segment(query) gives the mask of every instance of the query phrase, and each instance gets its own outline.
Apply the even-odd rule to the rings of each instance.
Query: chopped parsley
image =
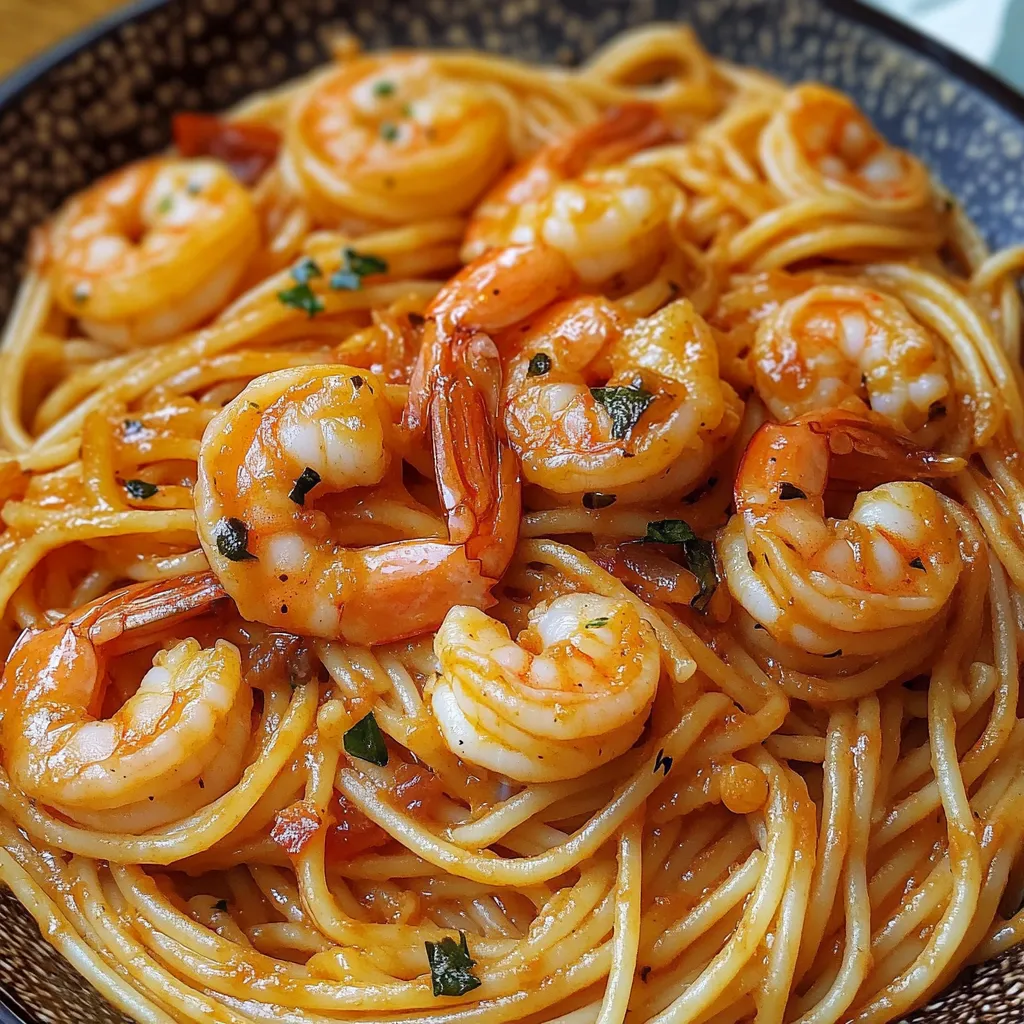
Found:
[[[599,617],[591,620],[585,623],[585,628],[591,629],[592,628],[599,628],[605,626],[611,619],[606,616],[604,617]]]
[[[446,936],[436,943],[425,941],[426,952],[431,974],[433,996],[461,996],[480,986],[482,982],[470,971],[477,963],[470,955],[465,933],[460,930],[458,944],[453,937]]]
[[[381,80],[376,81],[372,88],[374,96],[381,98],[385,98],[391,96],[395,93],[396,89],[395,83],[389,80]]]
[[[389,756],[383,735],[372,712],[371,712],[345,732],[343,739],[344,749],[350,756],[361,759],[382,767],[388,764]]]
[[[671,544],[683,544],[695,541],[699,539],[690,526],[683,520],[675,519],[648,522],[645,540],[651,542]]]
[[[533,355],[530,359],[526,376],[531,377],[545,375],[550,371],[551,365],[550,355],[540,352]]]
[[[256,556],[250,553],[247,548],[248,542],[248,526],[241,520],[235,517],[223,518],[217,523],[214,533],[217,549],[222,556],[232,561],[255,560]]]
[[[583,506],[590,510],[596,510],[605,508],[615,503],[617,499],[616,495],[597,492],[588,492],[583,495],[582,502]]]
[[[618,440],[624,439],[638,422],[645,411],[654,399],[654,395],[641,387],[640,382],[624,386],[591,388],[590,392],[594,399],[604,406],[612,420],[612,437]]]
[[[131,479],[124,482],[125,489],[130,497],[141,500],[150,498],[156,495],[159,489],[157,485],[140,479]]]
[[[173,207],[174,201],[172,194],[168,194],[161,199],[157,205],[156,210],[159,215],[164,215],[170,212]]]
[[[799,488],[788,482],[784,481],[780,483],[779,496],[781,500],[807,499],[806,493]]]
[[[388,271],[389,266],[387,261],[373,254],[361,253],[347,246],[342,249],[341,267],[331,276],[330,287],[336,290],[358,291],[362,286],[363,278],[375,274],[382,274]]]
[[[322,270],[316,262],[308,257],[304,257],[290,271],[292,277],[297,283],[292,287],[278,292],[277,297],[282,304],[306,312],[308,317],[312,318],[325,309],[323,302],[313,291],[309,283],[314,278],[322,276]]]
[[[318,264],[310,257],[305,257],[291,268],[290,273],[294,280],[299,284],[306,284],[311,280],[322,276],[322,271]]]
[[[297,478],[289,495],[290,500],[299,505],[304,505],[305,497],[320,483],[321,478],[318,472],[307,466]]]
[[[677,544],[681,545],[687,569],[696,577],[699,587],[698,594],[690,601],[691,607],[698,611],[705,610],[718,585],[713,544],[698,537],[685,520],[671,519],[648,523],[646,536],[642,539],[647,542],[658,543]]]
[[[391,121],[381,123],[379,131],[380,137],[386,142],[393,142],[398,138],[399,132],[398,126]]]

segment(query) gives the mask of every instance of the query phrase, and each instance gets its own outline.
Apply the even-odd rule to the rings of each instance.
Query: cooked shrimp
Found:
[[[206,159],[157,158],[138,162],[105,178],[75,198],[62,213],[42,251],[57,303],[80,322],[86,332],[101,341],[122,346],[164,340],[201,323],[224,305],[239,281],[259,242],[259,225],[250,195],[222,163]]]
[[[504,567],[504,545],[488,528],[495,525],[485,514],[502,506],[505,482],[494,465],[462,464],[463,450],[446,450],[438,456],[438,478],[452,483],[454,510],[448,525],[421,505],[411,510],[407,493],[395,494],[406,506],[396,521],[387,510],[387,483],[401,473],[398,435],[383,383],[368,371],[339,365],[288,368],[258,377],[211,421],[201,443],[195,498],[199,537],[212,566],[243,616],[307,635],[344,638],[357,643],[382,642],[413,635],[436,626],[454,603],[487,606],[489,586]],[[463,428],[477,444],[485,445],[488,427],[468,404]],[[468,526],[460,512],[479,509],[478,496],[486,510]],[[357,514],[345,518],[342,498],[353,502]],[[352,533],[374,538],[361,547]],[[518,507],[514,495],[504,500],[513,511]]]
[[[937,492],[914,478],[950,476],[962,469],[962,460],[926,451],[858,414],[836,411],[809,415],[788,424],[764,424],[755,432],[743,456],[735,482],[736,511],[719,542],[729,590],[750,615],[778,641],[817,654],[884,652],[904,643],[940,612],[952,594],[961,570],[958,533]],[[824,497],[829,476],[860,483],[896,478],[857,495],[848,519],[825,518]]]
[[[283,168],[320,223],[334,227],[345,216],[378,223],[399,223],[459,213],[469,208],[507,162],[509,151],[507,116],[500,102],[488,90],[450,76],[429,56],[363,56],[323,74],[301,98],[288,123]]]
[[[840,406],[863,410],[865,404],[903,432],[916,432],[928,422],[934,407],[950,394],[950,379],[938,340],[896,299],[857,285],[832,284],[816,286],[785,302],[759,324],[752,351],[757,392],[776,418],[784,421],[810,411]]]
[[[565,494],[596,491],[615,494],[620,501],[653,499],[689,490],[737,430],[743,404],[730,386],[720,379],[716,344],[709,328],[685,298],[676,301],[649,317],[630,324],[612,303],[600,298],[584,297],[559,303],[511,334],[503,402],[508,439],[521,458],[525,479],[550,491]]]
[[[433,406],[439,413],[453,406],[440,381],[443,352],[457,345],[466,350],[474,340],[478,345],[544,309],[576,288],[578,280],[566,258],[556,250],[542,245],[510,247],[487,252],[453,277],[438,293],[426,311],[426,321],[420,354],[411,379],[406,423],[413,432],[426,430],[429,410]]]
[[[669,222],[676,214],[683,196],[663,173],[655,168],[611,166],[630,154],[667,137],[668,129],[653,105],[635,104],[610,110],[601,120],[547,147],[509,173],[482,201],[469,224],[462,258],[472,261],[489,248],[520,244],[542,243],[563,252],[584,284],[597,285],[621,277],[623,284],[648,277],[664,253],[669,240]]]
[[[458,757],[523,782],[545,782],[578,777],[627,751],[640,735],[657,690],[660,674],[660,649],[652,627],[629,601],[590,594],[569,594],[533,609],[526,629],[513,641],[506,626],[474,608],[456,607],[449,612],[433,640],[440,671],[428,688],[432,709],[447,745]]]
[[[847,96],[818,84],[804,84],[791,89],[761,136],[761,160],[772,183],[786,198],[794,199],[826,193],[842,195],[857,203],[892,213],[912,211],[927,205],[931,195],[929,176],[924,166],[907,152],[889,144]]]
[[[172,580],[135,585],[103,597],[46,630],[25,632],[12,653],[0,684],[0,749],[7,772],[24,792],[74,818],[100,827],[113,818],[133,831],[160,823],[163,808],[186,813],[218,796],[232,783],[223,777],[226,759],[233,761],[235,780],[240,772],[250,729],[251,691],[243,681],[238,648],[223,640],[204,650],[195,639],[186,639],[156,654],[136,693],[108,718],[99,715],[106,687],[106,664],[112,655],[139,649],[159,640],[161,632],[190,617],[210,610],[226,595],[212,574],[204,573]]]

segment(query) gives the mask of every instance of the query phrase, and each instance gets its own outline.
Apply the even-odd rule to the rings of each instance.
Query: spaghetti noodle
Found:
[[[1020,248],[989,255],[960,211],[913,157],[888,145],[847,98],[815,84],[792,87],[709,57],[686,28],[655,25],[618,38],[579,70],[540,69],[477,53],[362,53],[342,39],[331,67],[219,117],[181,115],[174,151],[126,168],[73,199],[39,235],[2,343],[0,618],[8,659],[0,691],[0,874],[53,943],[104,996],[138,1021],[557,1022],[562,1024],[894,1021],[947,984],[961,967],[1024,939],[1024,725],[1017,710],[1024,597]]]

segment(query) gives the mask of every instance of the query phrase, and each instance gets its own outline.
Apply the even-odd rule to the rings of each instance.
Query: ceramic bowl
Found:
[[[819,79],[850,93],[890,139],[916,153],[960,201],[992,247],[1024,242],[1024,99],[966,61],[851,0],[373,0],[145,0],[74,37],[0,83],[0,320],[10,307],[29,234],[61,200],[106,171],[167,145],[171,114],[180,109],[218,109],[325,61],[327,39],[341,28],[353,31],[371,48],[393,45],[480,47],[529,59],[574,63],[624,28],[657,20],[688,20],[713,54],[765,69],[789,81]],[[6,891],[0,893],[0,1024],[105,1024],[124,1020],[53,951],[25,912]],[[950,989],[909,1020],[931,1024],[1020,1024],[1024,1019],[1024,947],[964,973]]]

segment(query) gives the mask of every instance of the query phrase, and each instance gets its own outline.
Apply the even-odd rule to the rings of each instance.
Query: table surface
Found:
[[[987,65],[1024,91],[1024,0],[867,0],[875,5],[914,24],[926,34],[931,34],[980,64]],[[0,76],[53,43],[120,5],[124,0],[0,0]]]
[[[0,75],[5,74],[13,68],[54,43],[121,5],[124,0],[0,0]]]

